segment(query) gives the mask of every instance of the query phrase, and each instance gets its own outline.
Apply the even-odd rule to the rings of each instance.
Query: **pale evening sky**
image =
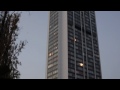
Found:
[[[19,26],[21,29],[19,37],[18,41],[19,40],[27,40],[28,42],[28,43],[22,51],[22,52],[19,57],[19,59],[22,63],[22,66],[19,66],[19,68],[21,75],[21,79],[45,79],[46,56],[47,42],[48,21],[48,11],[30,11],[30,16],[28,12],[22,12],[20,21]],[[99,42],[100,54],[102,71],[102,78],[105,79],[120,79],[120,56],[120,15],[120,11],[96,11],[96,16],[98,35]]]

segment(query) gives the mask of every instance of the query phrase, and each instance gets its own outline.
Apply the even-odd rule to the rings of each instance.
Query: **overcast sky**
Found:
[[[28,43],[22,51],[22,52],[19,57],[19,59],[22,63],[22,66],[19,66],[19,69],[21,73],[21,79],[45,79],[46,55],[47,40],[48,22],[48,11],[31,11],[30,14],[30,16],[28,12],[24,12],[22,13],[20,21],[19,26],[21,29],[19,37],[18,41],[19,40],[27,40],[28,42]],[[120,12],[118,11],[96,11],[96,17],[98,34],[100,53],[101,62],[102,72],[102,78],[105,79],[120,79],[120,56],[120,16]]]

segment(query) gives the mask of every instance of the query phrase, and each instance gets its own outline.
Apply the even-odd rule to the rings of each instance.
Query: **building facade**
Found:
[[[46,73],[46,79],[102,79],[101,67],[99,49],[98,38],[97,31],[95,15],[95,11],[50,11],[49,14],[49,18],[48,45],[47,54]]]

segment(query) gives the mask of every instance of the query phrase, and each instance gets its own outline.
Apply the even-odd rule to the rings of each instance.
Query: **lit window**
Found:
[[[54,35],[56,34],[55,32]]]
[[[49,56],[52,56],[53,55],[53,51],[52,53],[49,53]]]
[[[52,74],[52,72],[48,73],[48,76],[51,76]]]
[[[76,39],[73,40],[76,41]]]
[[[50,52],[49,56],[53,55],[51,54]]]
[[[52,77],[47,78],[50,79],[52,79]]]
[[[83,63],[80,63],[80,66],[83,67]]]
[[[56,70],[52,72],[54,73],[52,74],[55,74],[59,71]]]
[[[51,65],[48,65],[48,69],[49,68],[53,67],[53,64],[49,64]]]

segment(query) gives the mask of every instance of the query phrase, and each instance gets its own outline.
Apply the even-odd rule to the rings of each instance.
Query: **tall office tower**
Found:
[[[94,11],[50,11],[49,18],[49,23],[48,42],[47,63],[46,72],[46,79],[102,79],[101,68],[99,52],[98,38],[96,26],[95,13]]]

